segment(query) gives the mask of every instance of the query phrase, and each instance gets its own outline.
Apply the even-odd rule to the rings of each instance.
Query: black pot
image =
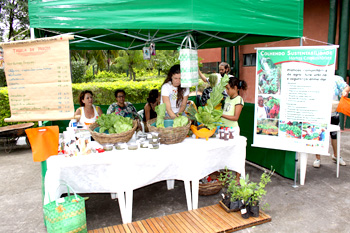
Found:
[[[242,218],[247,219],[251,216],[250,215],[249,205],[247,205],[241,209],[241,214]]]
[[[249,213],[251,217],[259,217],[259,205],[254,205],[256,206],[250,205],[249,209]]]
[[[237,200],[233,202],[230,202],[230,204],[229,208],[233,211],[235,212],[240,210],[245,207],[244,206],[244,205],[241,200]]]
[[[230,202],[231,204],[230,199],[230,197],[229,196],[225,196],[225,198],[221,201],[228,207],[226,208],[230,208]]]

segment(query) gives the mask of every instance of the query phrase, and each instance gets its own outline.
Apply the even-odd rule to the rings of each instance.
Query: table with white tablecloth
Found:
[[[47,170],[45,178],[45,204],[50,200],[54,200],[55,196],[65,192],[65,187],[61,187],[57,190],[60,183],[65,182],[69,184],[77,193],[117,193],[119,200],[119,205],[123,223],[132,222],[132,206],[133,190],[159,181],[168,180],[180,180],[184,181],[187,204],[189,210],[198,208],[198,194],[199,180],[209,174],[220,169],[228,168],[239,173],[244,177],[245,173],[246,143],[246,137],[239,136],[227,141],[210,138],[208,141],[201,139],[186,138],[183,142],[169,145],[160,145],[159,149],[140,148],[136,150],[113,150],[109,152],[100,153],[96,153],[71,157],[66,157],[62,155],[52,156],[47,160]],[[190,187],[190,182],[192,182],[192,193]]]

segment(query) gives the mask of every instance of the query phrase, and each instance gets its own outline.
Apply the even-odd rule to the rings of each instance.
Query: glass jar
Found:
[[[116,150],[122,150],[127,148],[127,147],[126,143],[123,143],[119,142],[115,144],[114,145]]]
[[[138,144],[134,142],[130,142],[132,143],[128,143],[128,149],[131,150],[137,150],[138,148]]]

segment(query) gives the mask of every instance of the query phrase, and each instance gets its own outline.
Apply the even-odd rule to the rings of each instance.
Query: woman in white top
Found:
[[[167,110],[166,116],[170,116],[173,119],[180,115],[184,113],[186,106],[189,94],[189,88],[181,88],[181,80],[180,65],[173,65],[170,69],[161,89],[161,103],[166,103],[166,112]]]
[[[96,121],[97,117],[102,115],[103,114],[101,108],[93,105],[93,94],[90,90],[86,90],[82,92],[81,93],[79,97],[79,102],[81,107],[76,110],[75,115],[78,119],[78,125],[88,126]]]

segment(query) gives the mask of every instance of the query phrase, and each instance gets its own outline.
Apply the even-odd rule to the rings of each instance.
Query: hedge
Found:
[[[79,94],[84,90],[91,90],[94,95],[94,105],[109,105],[117,101],[114,95],[114,91],[117,89],[124,89],[126,93],[126,97],[125,101],[133,103],[145,103],[147,99],[149,93],[151,89],[156,89],[160,90],[163,80],[157,79],[159,80],[145,81],[139,82],[129,81],[107,82],[96,82],[86,83],[72,84],[73,100],[74,104],[79,104]],[[0,103],[2,107],[0,111],[1,115],[0,127],[18,123],[10,123],[4,122],[4,119],[10,117],[10,109],[8,97],[7,87],[2,87],[4,88],[0,88]],[[200,79],[198,90],[202,91],[206,85]],[[191,91],[195,91],[195,87],[191,87]]]

